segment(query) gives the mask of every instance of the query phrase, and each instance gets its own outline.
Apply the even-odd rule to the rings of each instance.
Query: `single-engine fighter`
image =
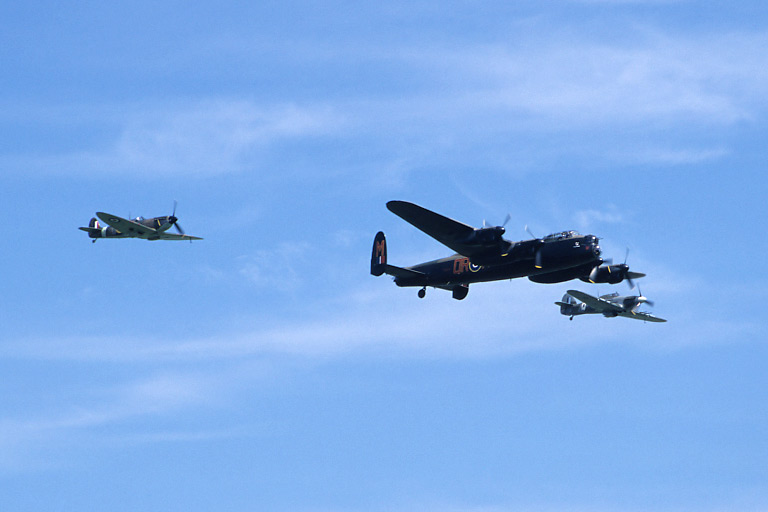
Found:
[[[178,219],[175,215],[176,203],[174,202],[173,213],[169,216],[158,217],[147,219],[139,217],[130,220],[109,213],[97,212],[95,217],[90,220],[88,227],[79,227],[80,230],[87,232],[93,243],[102,238],[137,238],[149,240],[203,240],[199,237],[186,235],[178,223]],[[167,233],[171,226],[175,227],[177,233]],[[101,226],[99,219],[107,225]]]
[[[645,275],[629,271],[628,265],[604,265],[598,238],[593,235],[581,235],[574,231],[565,231],[540,238],[515,242],[504,239],[505,226],[487,226],[476,228],[443,216],[412,203],[401,201],[391,201],[386,204],[389,210],[457,253],[452,256],[407,267],[399,267],[388,264],[386,241],[383,231],[376,234],[373,246],[371,264],[371,275],[378,276],[385,274],[392,275],[396,284],[402,287],[419,287],[418,297],[424,298],[428,286],[451,291],[455,299],[460,300],[466,297],[469,284],[474,283],[525,277],[536,283],[558,283],[578,278],[589,282],[600,283],[618,283],[625,279],[636,279]]]
[[[575,290],[568,290],[561,300],[554,303],[560,307],[561,314],[569,316],[572,321],[574,316],[586,314],[600,314],[610,318],[619,316],[653,322],[666,322],[666,320],[655,316],[649,313],[639,311],[639,307],[644,303],[653,306],[653,302],[649,300],[641,294],[636,296],[620,296],[617,292],[597,297]]]

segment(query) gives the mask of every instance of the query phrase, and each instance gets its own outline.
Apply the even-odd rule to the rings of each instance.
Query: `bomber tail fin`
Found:
[[[386,272],[387,268],[387,252],[386,239],[384,233],[380,231],[376,235],[373,244],[371,262],[371,274],[375,276],[380,276]]]
[[[378,232],[374,240],[372,251],[371,264],[371,274],[375,276],[379,276],[387,274],[395,277],[395,283],[399,286],[428,286],[428,279],[427,275],[420,271],[387,264],[387,249],[385,236],[383,232]]]

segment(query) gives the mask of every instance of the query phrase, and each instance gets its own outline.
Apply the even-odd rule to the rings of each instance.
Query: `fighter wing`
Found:
[[[155,236],[159,233],[156,230],[135,222],[115,215],[102,212],[97,212],[96,215],[101,220],[124,235],[135,237],[142,237]]]
[[[654,316],[649,313],[639,312],[626,312],[622,313],[619,313],[618,316],[653,322],[666,322],[666,320],[659,317]]]
[[[590,307],[599,312],[610,311],[620,314],[625,312],[624,308],[616,304],[601,298],[594,297],[586,293],[575,290],[568,290],[567,294],[585,303]]]
[[[498,247],[498,243],[485,244],[470,241],[475,228],[441,215],[409,202],[401,201],[389,201],[386,206],[392,212],[438,241],[461,255],[469,257],[482,254],[486,254],[491,250]]]
[[[165,232],[161,232],[157,234],[159,240],[201,240],[204,239],[199,237],[183,234],[178,234]]]

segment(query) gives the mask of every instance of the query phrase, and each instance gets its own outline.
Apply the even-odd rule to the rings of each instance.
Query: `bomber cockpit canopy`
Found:
[[[542,240],[546,241],[554,241],[572,238],[581,237],[581,235],[576,231],[571,230],[569,231],[564,231],[548,235]]]

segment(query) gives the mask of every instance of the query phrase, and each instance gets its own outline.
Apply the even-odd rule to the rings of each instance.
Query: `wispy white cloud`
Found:
[[[629,162],[641,165],[647,164],[656,165],[682,166],[699,164],[727,157],[732,152],[724,147],[718,147],[697,149],[683,148],[672,149],[666,148],[659,147],[655,148],[637,149],[637,148],[621,150],[615,148],[607,152],[616,161]]]
[[[200,406],[210,401],[218,384],[217,379],[200,373],[190,374],[166,372],[100,389],[89,394],[67,397],[57,409],[30,411],[23,415],[17,410],[15,417],[7,415],[0,419],[0,471],[19,471],[64,463],[63,459],[51,453],[57,453],[63,449],[60,445],[63,439],[71,439],[78,432],[99,430],[109,426],[128,422],[143,418],[178,412],[193,405]]]
[[[765,58],[750,50],[765,43],[768,36],[763,34],[688,36],[669,36],[655,33],[642,34],[631,43],[598,41],[565,33],[547,33],[547,41],[525,40],[509,44],[458,52],[454,57],[445,57],[446,65],[461,73],[472,73],[477,94],[471,101],[486,101],[489,105],[558,120],[566,126],[582,126],[598,122],[623,124],[644,121],[684,122],[691,119],[724,124],[751,118],[755,109],[765,109],[760,95],[768,80],[764,70]]]
[[[120,167],[134,169],[143,174],[202,176],[241,171],[247,159],[276,141],[324,134],[338,126],[341,121],[331,110],[315,107],[307,109],[294,105],[284,105],[263,107],[247,101],[216,101],[193,105],[187,109],[172,111],[144,112],[126,126],[111,154],[93,157],[96,161],[103,159],[111,160]]]
[[[721,144],[711,147],[707,141],[677,145],[668,136],[669,127],[725,127],[766,117],[765,91],[768,87],[768,57],[753,49],[766,46],[768,35],[760,32],[742,33],[670,34],[642,27],[627,27],[634,37],[620,38],[538,25],[536,21],[519,26],[513,35],[484,44],[401,46],[371,49],[370,42],[350,50],[372,65],[398,62],[397,71],[420,76],[419,85],[390,95],[378,88],[361,88],[358,92],[342,97],[321,87],[297,99],[262,102],[238,98],[205,98],[162,106],[137,105],[115,118],[117,108],[108,108],[111,124],[116,127],[116,138],[101,148],[43,157],[5,157],[6,161],[31,172],[108,176],[129,173],[143,179],[178,176],[197,177],[219,176],[256,168],[264,154],[285,144],[323,137],[335,143],[376,139],[376,153],[366,152],[364,161],[346,161],[344,165],[380,180],[398,184],[410,169],[435,161],[437,154],[450,156],[468,140],[508,140],[516,133],[553,133],[586,129],[610,131],[604,152],[616,154],[616,141],[623,138],[615,126],[638,127],[664,132],[664,139],[646,141],[645,148],[634,148],[634,135],[630,130],[618,158],[672,165],[696,163],[728,155],[729,149]],[[385,74],[381,80],[398,81],[398,74]],[[341,57],[329,51],[325,58],[330,62]]]
[[[465,45],[458,47],[428,47],[401,53],[397,57],[423,77],[424,90],[415,89],[394,97],[379,95],[353,97],[338,106],[358,134],[375,134],[401,165],[396,177],[415,168],[446,161],[461,161],[463,148],[475,148],[471,158],[478,168],[501,165],[521,170],[538,166],[553,154],[578,153],[588,146],[591,159],[669,166],[692,165],[727,157],[733,151],[720,140],[712,142],[712,131],[732,129],[734,125],[758,122],[766,118],[765,92],[768,88],[768,59],[752,49],[766,45],[768,35],[761,33],[668,34],[638,26],[627,29],[636,37],[619,38],[572,32],[565,28],[526,27],[514,36],[485,45]],[[565,133],[572,146],[547,138]],[[483,154],[476,154],[477,143],[482,144]]]
[[[254,285],[272,290],[293,290],[299,287],[302,281],[301,277],[312,252],[308,243],[304,242],[281,243],[275,250],[259,250],[250,255],[242,256],[237,259],[238,273]]]
[[[619,224],[624,222],[624,215],[614,204],[607,210],[601,210],[591,209],[578,211],[575,215],[575,220],[577,228],[582,231],[591,231],[596,225],[603,224]]]
[[[119,126],[117,138],[100,149],[85,149],[77,152],[39,157],[6,157],[6,161],[13,167],[24,165],[25,170],[54,175],[77,175],[94,178],[110,178],[116,175],[129,175],[142,179],[182,176],[195,178],[224,175],[258,167],[261,157],[275,144],[337,132],[345,124],[342,116],[332,108],[318,105],[304,106],[291,103],[273,104],[258,104],[248,100],[230,99],[205,99],[197,101],[160,106],[148,105],[135,105],[128,114],[117,117],[113,109],[109,109],[110,122]]]
[[[679,4],[688,2],[691,0],[566,0],[571,3],[590,5],[624,6],[633,5],[650,5],[673,4]]]
[[[662,302],[657,313],[670,319],[669,324],[649,325],[627,320],[590,316],[571,321],[560,315],[554,303],[566,289],[580,284],[537,285],[521,280],[474,285],[467,300],[455,302],[446,291],[430,289],[426,299],[419,300],[414,289],[401,289],[384,279],[363,290],[349,290],[320,305],[307,302],[298,316],[276,318],[255,315],[250,322],[239,321],[228,333],[224,327],[213,336],[182,336],[169,340],[150,335],[53,338],[6,340],[0,348],[0,358],[7,360],[77,361],[81,364],[127,368],[141,377],[115,378],[111,384],[84,395],[72,394],[53,410],[19,411],[0,420],[0,451],[6,461],[0,470],[16,471],[66,459],[57,455],[62,439],[78,442],[84,432],[103,441],[125,437],[130,443],[193,442],[242,433],[238,425],[224,425],[222,430],[168,430],[168,426],[151,420],[171,415],[177,417],[203,408],[228,406],[236,396],[284,378],[298,366],[314,365],[345,359],[476,360],[513,358],[531,353],[577,351],[617,342],[643,351],[664,352],[694,349],[703,344],[742,343],[760,333],[760,325],[711,315],[703,319],[695,304],[688,305],[685,298],[690,292],[683,276],[677,276],[677,285],[670,281],[669,288],[654,286],[654,294],[675,298],[674,318]],[[138,424],[127,432],[112,427]],[[218,318],[221,325],[227,325],[226,318]]]
[[[209,361],[241,360],[269,356],[285,356],[323,360],[329,357],[377,357],[383,355],[407,358],[476,358],[509,357],[534,351],[572,350],[582,346],[611,341],[619,331],[630,339],[637,334],[638,324],[624,320],[595,318],[579,319],[589,322],[600,321],[600,331],[577,329],[560,314],[552,302],[560,299],[565,290],[582,284],[573,282],[546,286],[516,280],[471,286],[470,297],[461,302],[453,300],[448,292],[430,289],[426,300],[416,298],[415,289],[402,289],[386,282],[368,291],[349,291],[321,305],[306,303],[299,318],[270,319],[256,315],[250,321],[238,320],[235,331],[222,331],[211,337],[187,337],[174,340],[159,339],[151,335],[127,337],[80,337],[8,341],[0,350],[0,356],[8,358],[70,360],[124,364],[137,364],[165,362],[182,364]],[[685,304],[685,296],[698,288],[678,272],[667,273],[656,267],[648,268],[639,260],[632,265],[662,277],[654,281],[653,295],[675,296],[676,302]],[[703,330],[699,342],[704,343],[713,338]],[[692,314],[696,313],[696,304],[691,304]],[[683,329],[678,322],[672,330]],[[734,319],[733,326],[742,325]]]

